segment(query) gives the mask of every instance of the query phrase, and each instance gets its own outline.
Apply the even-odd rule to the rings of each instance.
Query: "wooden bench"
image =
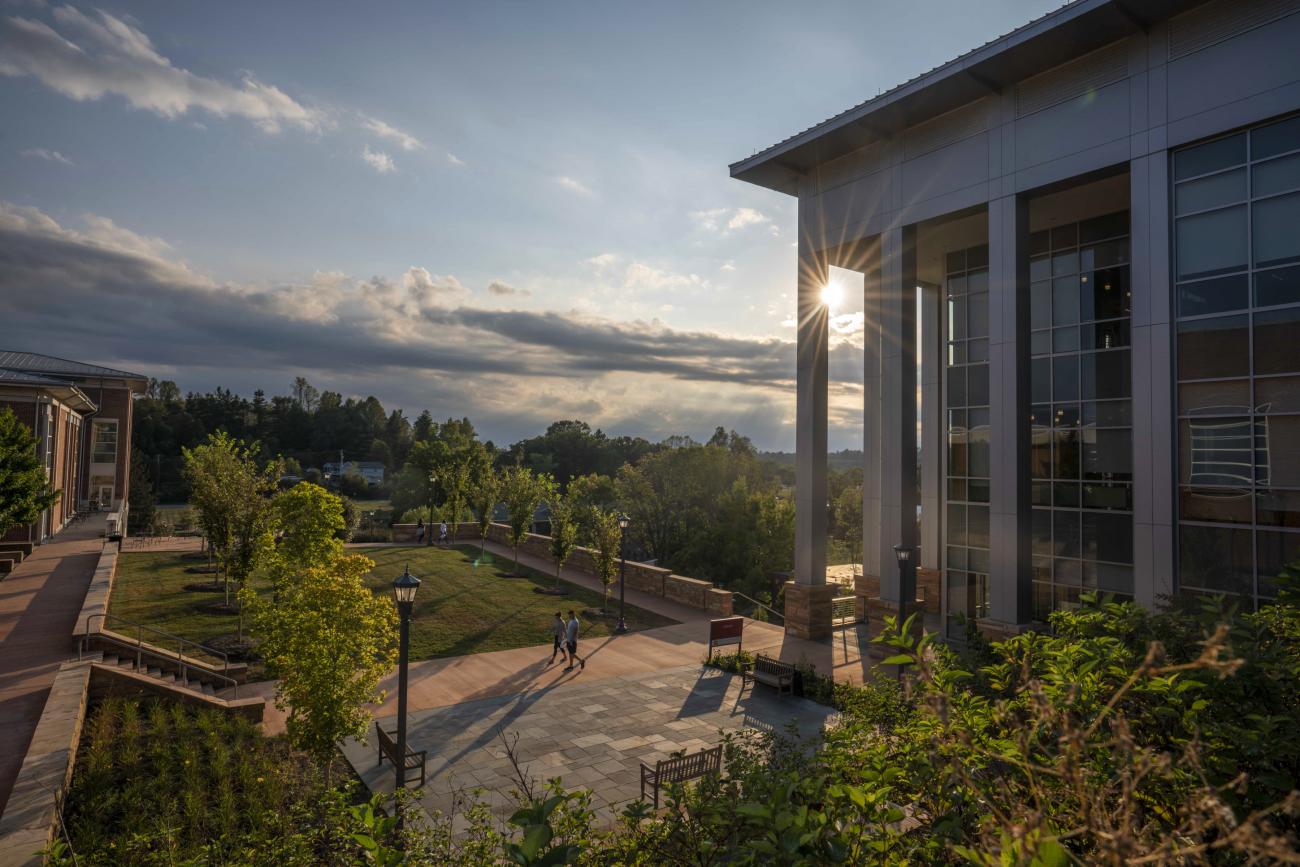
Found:
[[[759,653],[752,665],[742,670],[742,690],[744,685],[752,681],[762,683],[775,688],[779,696],[787,693],[793,696],[793,685],[796,671],[794,666]]]
[[[377,734],[378,752],[378,759],[377,766],[381,766],[385,757],[396,765],[397,761],[397,753],[396,734],[385,731],[377,720],[375,724]],[[425,783],[426,750],[414,751],[408,747],[406,752],[405,767],[407,771],[418,769],[420,774],[419,787],[423,787]]]
[[[678,783],[705,776],[719,774],[721,769],[722,746],[718,746],[693,754],[659,760],[653,769],[644,763],[640,765],[641,781],[641,800],[646,800],[646,790],[648,785],[652,790],[653,806],[658,809],[660,786],[672,783]]]

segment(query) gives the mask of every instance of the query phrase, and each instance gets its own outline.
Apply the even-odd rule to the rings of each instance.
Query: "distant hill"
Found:
[[[863,451],[847,449],[846,450],[828,453],[828,464],[830,469],[841,471],[863,466]],[[795,454],[786,452],[759,452],[759,458],[783,466],[793,466],[795,461]]]

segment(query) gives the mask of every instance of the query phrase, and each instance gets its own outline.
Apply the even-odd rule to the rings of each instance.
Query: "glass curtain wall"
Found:
[[[973,620],[987,615],[988,600],[990,465],[988,303],[988,246],[983,245],[946,254],[945,281],[947,338],[946,377],[947,440],[945,551],[945,572],[948,622],[949,637],[961,638],[966,634],[963,619]]]
[[[1034,618],[1043,621],[1051,611],[1077,606],[1081,591],[1100,590],[1128,600],[1133,594],[1133,552],[1129,241],[1129,213],[1125,211],[1032,233],[1030,237],[1032,582]]]
[[[1173,157],[1174,256],[1176,276],[1179,521],[1178,525],[1179,590],[1240,594],[1253,605],[1275,596],[1273,580],[1286,566],[1300,560],[1300,117],[1292,117],[1179,150]]]

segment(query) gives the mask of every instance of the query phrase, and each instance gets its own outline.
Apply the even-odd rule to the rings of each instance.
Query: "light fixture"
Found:
[[[913,549],[910,545],[898,544],[893,547],[897,560],[900,566],[909,562],[911,558]]]
[[[420,579],[410,574],[408,565],[404,570],[403,574],[397,577],[393,582],[394,595],[397,603],[404,606],[410,606],[413,602],[421,583]]]
[[[620,513],[617,519],[618,525],[621,530],[626,530],[630,525],[630,519],[625,513]]]

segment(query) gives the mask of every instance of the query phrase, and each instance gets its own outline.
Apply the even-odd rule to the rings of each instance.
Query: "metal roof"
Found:
[[[890,138],[908,127],[1009,87],[1017,82],[1134,33],[1146,30],[1152,24],[1199,4],[1205,0],[1075,0],[1004,35],[730,166],[731,177],[797,196],[799,177],[813,167],[880,140]]]
[[[9,386],[38,389],[48,393],[84,412],[94,412],[97,408],[96,404],[76,386],[64,379],[16,370],[0,368],[0,387]]]
[[[58,376],[82,378],[109,378],[135,380],[147,383],[148,377],[141,374],[29,352],[0,350],[0,368],[28,373],[44,373]]]

